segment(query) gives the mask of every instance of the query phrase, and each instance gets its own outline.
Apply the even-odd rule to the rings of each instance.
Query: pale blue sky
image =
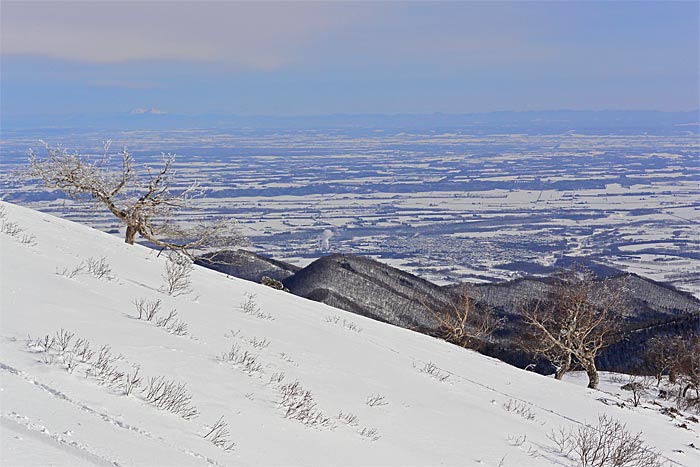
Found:
[[[409,2],[240,3],[236,2],[19,2],[1,1],[2,109],[4,116],[42,114],[123,112],[152,107],[171,113],[221,113],[251,115],[300,115],[342,113],[416,113],[551,109],[688,110],[700,107],[700,2]]]

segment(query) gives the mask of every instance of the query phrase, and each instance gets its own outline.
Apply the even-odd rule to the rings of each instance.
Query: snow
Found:
[[[14,222],[34,239],[25,243],[19,235],[0,234],[0,323],[0,465],[459,465],[510,466],[575,465],[554,451],[548,432],[596,421],[600,413],[621,420],[661,452],[671,465],[698,466],[700,452],[688,445],[700,446],[698,424],[682,430],[655,408],[619,407],[625,396],[586,389],[580,377],[564,383],[522,370],[441,341],[196,266],[191,275],[193,292],[173,297],[160,291],[166,257],[139,245],[129,246],[112,236],[87,227],[3,202],[6,222]],[[143,378],[161,376],[186,384],[199,415],[189,421],[149,404],[139,389],[126,396],[119,386],[102,385],[94,376],[86,376],[87,363],[81,363],[71,372],[66,370],[65,359],[52,350],[53,360],[26,342],[64,330],[89,341],[94,351],[107,344],[121,359],[114,365],[127,373],[139,366]],[[284,416],[279,386],[297,381],[313,394],[318,409],[331,419],[325,426],[309,426]],[[138,319],[134,299],[161,300],[163,316],[173,309],[188,325],[189,335],[177,337],[151,322]],[[111,270],[109,279],[81,273],[72,278],[57,273],[89,259],[105,258]],[[247,373],[242,366],[216,359],[233,345],[256,356],[261,370]],[[221,416],[227,423],[234,449],[227,452],[202,437]],[[530,420],[504,408],[510,402],[525,405],[535,417]],[[243,313],[240,307],[250,293],[258,313]],[[356,425],[338,418],[339,413],[356,415]],[[382,397],[386,404],[367,405],[372,396]],[[527,438],[520,447],[512,440],[525,434]],[[282,382],[271,381],[279,372],[285,375]]]

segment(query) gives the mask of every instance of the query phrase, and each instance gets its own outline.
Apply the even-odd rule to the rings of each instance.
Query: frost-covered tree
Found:
[[[609,280],[596,281],[592,271],[573,268],[559,273],[547,297],[524,310],[523,317],[529,331],[524,343],[534,354],[551,362],[556,368],[555,378],[559,379],[575,365],[580,365],[587,373],[589,380],[588,388],[598,388],[599,377],[595,359],[601,349],[608,344],[611,337],[618,332],[624,308],[622,282]]]
[[[147,165],[137,165],[126,147],[118,152],[118,163],[111,163],[110,144],[106,142],[102,156],[94,157],[68,151],[60,146],[52,147],[45,143],[46,157],[41,158],[31,149],[29,153],[28,176],[41,180],[47,188],[62,190],[68,197],[98,204],[106,208],[126,226],[125,243],[133,244],[137,235],[158,247],[179,251],[191,257],[193,252],[245,243],[246,239],[237,227],[235,221],[224,220],[188,227],[174,221],[180,209],[191,206],[191,200],[202,193],[196,182],[175,190],[173,186],[175,174],[173,167],[175,156],[164,153],[158,168],[153,168]]]

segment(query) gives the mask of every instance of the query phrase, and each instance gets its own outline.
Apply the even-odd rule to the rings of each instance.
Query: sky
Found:
[[[1,110],[4,116],[153,112],[179,114],[306,115],[382,113],[463,113],[511,110],[588,109],[689,111],[700,107],[700,2],[302,2],[120,2],[18,1],[1,0],[0,7]]]

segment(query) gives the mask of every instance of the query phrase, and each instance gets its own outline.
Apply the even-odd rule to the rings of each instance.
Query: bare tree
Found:
[[[30,149],[28,176],[42,180],[46,187],[61,190],[71,198],[90,201],[103,206],[126,225],[125,243],[134,244],[136,234],[156,246],[181,251],[191,257],[193,251],[216,247],[222,247],[245,243],[245,238],[232,222],[223,221],[193,228],[186,228],[172,221],[179,209],[191,205],[191,200],[202,193],[197,184],[193,183],[180,189],[174,189],[174,155],[163,154],[159,170],[145,165],[137,165],[126,148],[118,152],[119,164],[111,163],[110,142],[105,144],[103,153],[99,158],[68,151],[60,146],[54,147],[45,144],[46,158],[40,158]]]
[[[586,372],[589,379],[588,387],[594,389],[598,387],[599,378],[595,360],[598,353],[618,331],[624,304],[619,281],[604,280],[596,281],[593,273],[588,270],[580,270],[575,267],[569,270],[563,271],[556,276],[554,285],[546,298],[525,309],[522,315],[530,333],[524,341],[527,348],[537,356],[546,358],[556,367],[555,378],[560,379],[576,364],[581,365]]]
[[[460,289],[455,298],[444,308],[437,310],[430,308],[424,300],[423,305],[431,312],[438,324],[440,336],[447,341],[466,348],[477,349],[495,330],[504,320],[500,318],[496,318],[490,309],[477,310],[476,302],[471,296],[469,288],[465,286]]]

